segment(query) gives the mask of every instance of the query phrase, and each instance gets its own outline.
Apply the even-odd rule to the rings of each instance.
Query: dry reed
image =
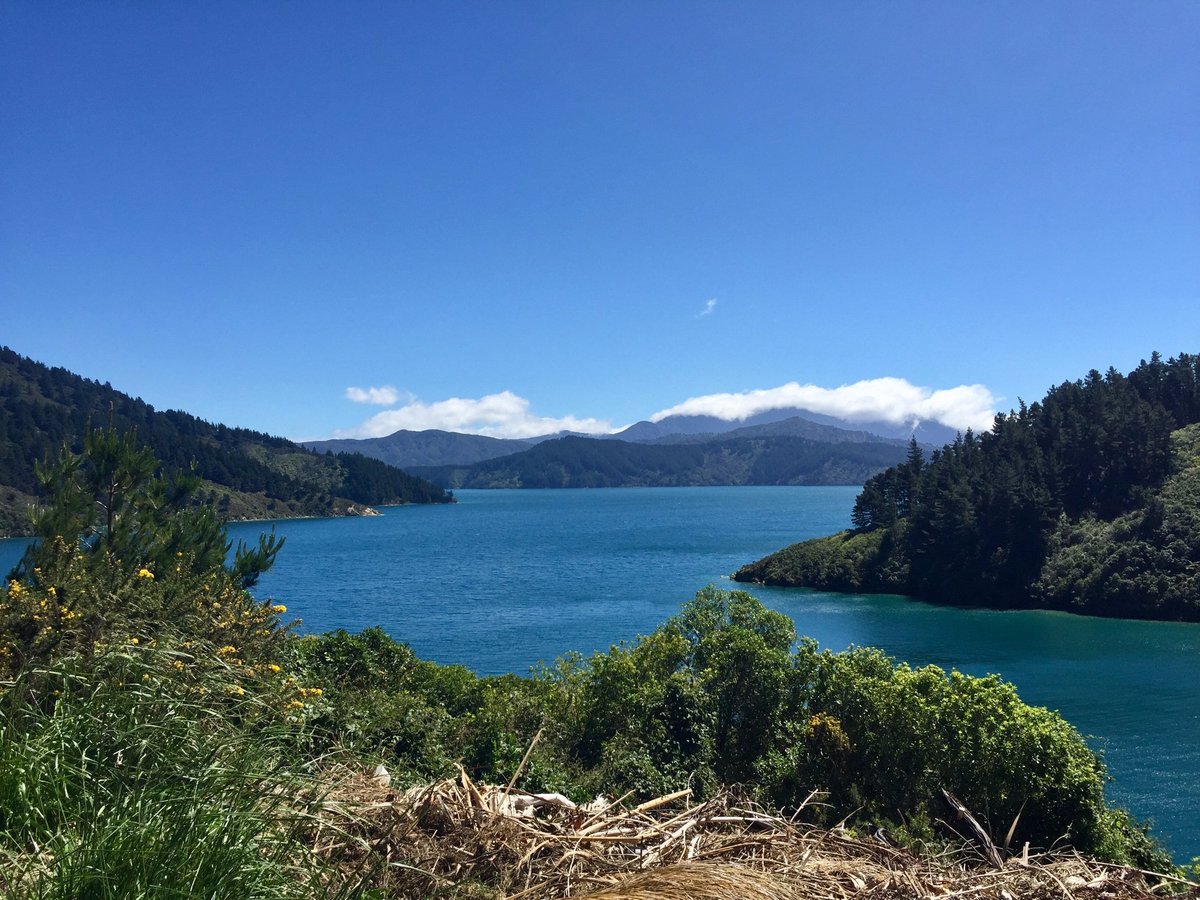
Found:
[[[773,815],[727,792],[697,804],[685,790],[638,805],[611,801],[579,807],[557,795],[536,795],[501,786],[477,785],[462,771],[459,778],[391,793],[365,774],[342,779],[324,804],[328,828],[316,838],[322,855],[347,870],[372,868],[372,883],[394,897],[520,898],[526,900],[587,896],[602,900],[846,900],[850,898],[961,898],[967,900],[1139,900],[1161,896],[1166,889],[1182,890],[1185,897],[1200,897],[1200,885],[1090,860],[1073,853],[1024,854],[996,862],[971,845],[938,854],[917,855],[872,838],[856,837],[840,829],[823,829]]]

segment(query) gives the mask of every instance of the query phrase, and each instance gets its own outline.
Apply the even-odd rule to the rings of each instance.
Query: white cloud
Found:
[[[939,390],[913,385],[902,378],[886,377],[861,381],[831,389],[792,382],[775,388],[695,397],[651,415],[650,420],[656,422],[671,415],[706,415],[730,421],[741,421],[754,415],[774,409],[799,408],[856,422],[885,421],[894,424],[915,424],[922,421],[935,421],[959,430],[970,428],[980,432],[991,428],[998,400],[984,385],[965,385]]]
[[[717,305],[717,298],[714,297],[707,300],[704,307],[698,315],[698,317],[703,317],[712,313],[715,309]]]
[[[354,402],[374,405],[391,406],[399,402],[402,395],[395,387],[386,386],[362,388],[353,386],[347,388],[345,392],[346,398]]]
[[[353,429],[335,432],[333,437],[342,438],[382,437],[402,429],[417,431],[435,429],[503,438],[520,438],[538,436],[561,431],[572,431],[593,434],[613,433],[614,429],[609,421],[568,416],[558,418],[539,416],[531,411],[529,401],[507,390],[475,399],[457,397],[426,404],[414,398],[401,407],[380,412]]]

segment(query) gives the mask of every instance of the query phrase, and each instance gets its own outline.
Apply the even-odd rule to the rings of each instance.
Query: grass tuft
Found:
[[[28,671],[4,688],[0,700],[0,868],[0,892],[19,900],[106,900],[110,898],[290,898],[330,896],[333,882],[313,855],[306,838],[316,800],[306,768],[290,763],[291,732],[255,694],[230,695],[222,690],[219,666],[208,669],[202,683],[188,683],[168,673],[161,651],[107,653],[87,663],[76,657],[55,668]]]

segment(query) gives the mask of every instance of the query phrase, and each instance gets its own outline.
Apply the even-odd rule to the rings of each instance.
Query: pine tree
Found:
[[[53,569],[62,554],[84,553],[91,561],[91,569],[120,577],[142,570],[153,572],[183,565],[196,574],[224,567],[231,545],[212,505],[194,502],[202,480],[192,471],[163,476],[152,451],[138,446],[135,431],[121,433],[111,424],[102,430],[89,429],[84,435],[82,452],[76,455],[64,444],[56,459],[45,461],[36,467],[37,484],[47,499],[31,513],[35,542],[10,576],[19,580],[29,579],[35,569]],[[247,588],[270,567],[284,542],[273,534],[262,536],[254,548],[240,541],[228,570]]]

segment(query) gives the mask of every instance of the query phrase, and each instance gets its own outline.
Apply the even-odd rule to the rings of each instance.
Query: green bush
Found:
[[[283,634],[278,622],[284,606],[256,603],[246,590],[271,565],[283,542],[264,535],[255,548],[239,544],[231,564],[225,565],[230,546],[212,507],[192,502],[199,483],[195,476],[157,476],[157,464],[149,450],[137,448],[132,432],[121,436],[111,427],[84,435],[82,454],[72,454],[64,447],[57,460],[38,467],[38,479],[48,499],[32,513],[36,540],[11,574],[0,599],[0,675],[18,673],[26,666],[43,664],[76,651],[89,655],[106,644],[154,640],[167,631],[229,647],[238,661],[270,663],[278,655]]]
[[[805,640],[794,650],[792,623],[746,594],[707,588],[652,635],[584,661],[576,657],[540,674],[550,689],[547,711],[554,722],[555,749],[579,784],[654,795],[689,781],[701,795],[721,784],[740,783],[776,808],[796,808],[817,788],[826,792],[825,819],[905,823],[911,833],[929,835],[930,823],[949,815],[941,791],[949,790],[971,808],[1000,843],[1015,821],[1014,840],[1045,848],[1065,842],[1112,860],[1162,868],[1170,861],[1125,814],[1105,807],[1105,768],[1080,735],[1056,713],[1022,703],[1013,687],[996,677],[977,678],[932,667],[913,669],[867,648],[834,655]]]

